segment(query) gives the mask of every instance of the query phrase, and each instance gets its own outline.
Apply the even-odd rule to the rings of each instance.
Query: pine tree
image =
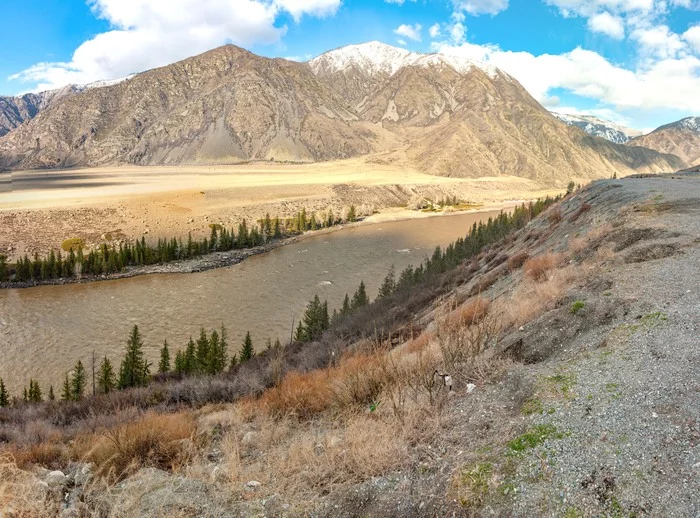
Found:
[[[368,304],[369,300],[366,291],[365,285],[362,280],[356,292],[353,297],[351,305],[351,309],[354,310],[364,306]]]
[[[350,300],[348,294],[346,293],[341,310],[340,311],[340,316],[344,316],[350,313],[351,309]]]
[[[249,330],[246,334],[240,353],[240,362],[242,363],[251,359],[255,354],[250,333]]]
[[[186,373],[185,359],[185,355],[182,351],[178,350],[176,353],[174,368],[175,374],[182,375]]]
[[[1,377],[0,379],[0,408],[4,408],[9,406],[10,399],[9,394]]]
[[[87,384],[87,378],[85,370],[82,361],[78,360],[73,372],[73,375],[71,379],[71,394],[73,399],[77,401],[83,399],[85,391]]]
[[[196,356],[196,364],[194,372],[199,373],[209,373],[209,366],[208,364],[210,356],[210,342],[203,327],[200,330],[200,336],[197,341]]]
[[[99,393],[106,394],[114,390],[116,384],[115,373],[112,365],[109,359],[105,356],[102,361],[100,366],[97,383]]]
[[[227,365],[227,333],[226,329],[222,324],[220,336],[216,331],[212,332],[209,345],[208,373],[213,374],[218,374],[224,371]]]
[[[237,365],[238,363],[238,358],[236,354],[233,354],[231,357],[229,365],[229,372],[233,371]]]
[[[144,357],[143,348],[143,343],[137,325],[134,326],[128,340],[124,358],[120,367],[118,388],[123,389],[127,388],[145,386],[148,379],[149,369],[149,365]]]
[[[194,374],[197,366],[196,346],[191,336],[186,347],[184,355],[184,360],[183,364],[184,368],[184,373],[188,375]]]
[[[167,340],[165,340],[162,348],[160,352],[160,356],[159,367],[158,372],[162,374],[166,373],[170,371],[170,355]]]
[[[66,374],[63,385],[62,390],[61,398],[65,401],[73,401],[72,388],[68,373]]]
[[[392,294],[396,288],[395,274],[395,270],[393,264],[379,289],[378,297],[376,298],[381,299],[386,298]]]
[[[55,396],[54,392],[53,385],[50,385],[48,396],[48,400],[50,401],[54,401],[55,400]]]
[[[7,259],[5,255],[0,254],[0,282],[4,282],[8,280],[9,278],[7,264]]]
[[[346,220],[349,222],[355,222],[357,219],[355,206],[351,205],[347,213]]]
[[[39,385],[38,381],[34,380],[35,379],[30,379],[28,395],[28,401],[31,403],[40,403],[43,399],[43,395]]]

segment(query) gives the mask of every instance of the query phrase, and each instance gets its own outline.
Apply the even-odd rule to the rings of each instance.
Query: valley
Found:
[[[0,192],[0,252],[13,261],[22,255],[45,254],[52,248],[58,250],[65,239],[81,238],[91,247],[104,242],[145,238],[150,242],[163,238],[186,238],[190,231],[195,238],[208,237],[211,224],[236,225],[245,218],[252,223],[268,214],[288,218],[304,208],[310,213],[330,210],[342,217],[353,204],[367,223],[431,216],[435,214],[418,210],[425,200],[437,201],[451,196],[485,209],[498,209],[518,200],[527,200],[559,193],[561,189],[540,185],[530,180],[514,177],[469,179],[437,177],[397,166],[373,164],[361,159],[316,164],[281,164],[259,163],[232,166],[150,167],[124,166],[116,168],[81,169],[45,172],[13,172],[7,189]]]

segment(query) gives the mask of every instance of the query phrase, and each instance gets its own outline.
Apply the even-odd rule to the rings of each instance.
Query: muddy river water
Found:
[[[238,351],[246,331],[250,331],[256,348],[262,348],[266,339],[288,339],[294,318],[299,319],[308,300],[316,294],[328,300],[331,310],[340,306],[345,293],[352,294],[363,279],[372,299],[392,264],[398,272],[410,264],[417,265],[439,245],[443,246],[465,234],[474,222],[493,216],[498,212],[484,212],[366,225],[314,236],[246,260],[235,266],[193,274],[162,274],[83,284],[0,290],[0,376],[14,395],[33,377],[47,390],[50,382],[57,390],[64,375],[80,359],[89,366],[93,350],[98,359],[107,354],[116,364],[120,361],[128,333],[134,324],[138,324],[144,338],[146,354],[157,365],[158,352],[165,338],[170,345],[172,358],[176,349],[184,347],[190,335],[196,338],[202,326],[209,330],[225,324],[229,333],[229,352]]]

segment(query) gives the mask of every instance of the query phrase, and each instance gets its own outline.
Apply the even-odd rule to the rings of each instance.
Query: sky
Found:
[[[0,0],[0,10],[3,14],[0,51],[0,95],[12,95],[125,76],[186,58],[226,43],[236,44],[263,56],[280,57],[304,61],[337,47],[376,40],[418,52],[443,52],[493,64],[514,76],[547,108],[566,113],[595,115],[637,129],[650,129],[687,116],[700,115],[700,0]]]

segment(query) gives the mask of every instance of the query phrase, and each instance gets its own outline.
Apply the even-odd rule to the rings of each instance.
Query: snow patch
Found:
[[[459,56],[442,54],[426,54],[411,52],[405,49],[399,48],[375,41],[367,43],[347,46],[323,54],[308,62],[315,74],[323,72],[335,72],[344,71],[352,67],[356,67],[370,75],[386,74],[391,77],[406,66],[437,67],[449,67],[461,74],[467,73],[473,68],[477,68],[483,71],[493,79],[502,74],[496,67],[484,62],[476,62]]]

